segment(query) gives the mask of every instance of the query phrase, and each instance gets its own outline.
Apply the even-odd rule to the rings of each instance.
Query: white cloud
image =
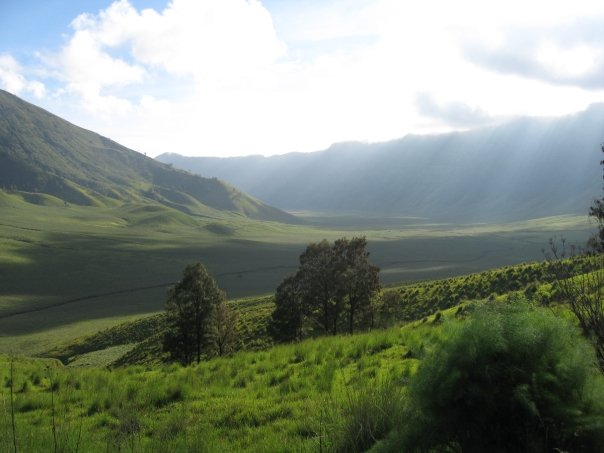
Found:
[[[4,54],[0,54],[0,87],[16,95],[27,93],[31,94],[36,98],[40,99],[46,94],[45,86],[41,81],[27,79],[23,74],[24,70],[12,56]]]
[[[257,0],[173,0],[161,11],[134,8],[127,0],[116,1],[99,14],[82,14],[72,21],[72,29],[62,49],[43,57],[44,70],[62,83],[59,97],[65,104],[80,105],[80,110],[66,108],[68,119],[151,155],[166,151],[188,154],[244,154],[318,150],[342,140],[388,140],[412,132],[431,132],[469,126],[497,118],[521,115],[563,114],[584,108],[591,102],[604,101],[604,92],[598,84],[604,53],[604,33],[600,32],[604,9],[598,2],[579,0],[572,2],[515,0],[487,2],[477,0],[406,2],[398,0],[338,0],[307,2],[280,3],[275,17]]]
[[[73,33],[60,51],[44,57],[45,63],[56,70],[68,90],[91,116],[86,117],[101,131],[124,131],[126,143],[139,149],[156,148],[162,142],[148,137],[157,131],[165,131],[166,136],[184,134],[188,139],[187,148],[192,149],[191,137],[197,135],[200,128],[205,126],[215,135],[218,130],[226,132],[227,127],[217,124],[217,118],[232,123],[228,118],[241,117],[242,103],[250,94],[250,89],[262,88],[276,61],[285,54],[285,45],[276,36],[269,14],[258,1],[232,0],[173,0],[161,13],[147,8],[139,12],[126,0],[119,0],[97,15],[81,14],[72,23]],[[160,109],[169,109],[171,117],[166,116]],[[207,122],[200,124],[198,118],[208,118]],[[238,128],[231,124],[229,134]],[[170,134],[166,127],[171,127],[174,132]],[[137,128],[139,132],[125,132]],[[121,128],[128,122],[131,127]],[[130,142],[129,137],[139,137]],[[194,125],[189,118],[196,118]],[[191,128],[183,131],[183,125]],[[163,102],[156,102],[164,96]]]
[[[168,72],[179,75],[191,75],[203,82],[238,79],[244,73],[251,73],[263,70],[284,54],[285,46],[277,37],[273,28],[270,15],[258,1],[226,0],[197,1],[187,0],[175,0],[160,15],[151,10],[143,11],[139,18],[137,29],[138,33],[132,36],[133,54],[138,61],[148,64],[160,66]]]

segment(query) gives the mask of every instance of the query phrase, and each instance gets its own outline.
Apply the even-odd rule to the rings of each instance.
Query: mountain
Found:
[[[6,190],[49,195],[70,204],[93,206],[109,206],[127,203],[150,202],[176,209],[190,215],[212,216],[218,211],[227,211],[254,219],[296,223],[296,218],[278,209],[271,207],[256,199],[215,178],[208,179],[180,170],[146,157],[96,133],[78,127],[5,91],[0,90],[0,187]],[[46,199],[29,196],[29,200],[41,202]]]
[[[255,156],[228,158],[186,157],[175,154],[163,154],[156,159],[207,176],[214,176],[230,182],[270,204],[285,209],[381,215],[414,216],[444,221],[484,222],[517,220],[571,213],[586,213],[591,201],[601,193],[600,144],[604,139],[604,104],[594,104],[584,112],[559,118],[520,118],[502,125],[472,131],[422,136],[410,135],[398,140],[375,144],[349,143],[336,144],[324,151],[309,153],[293,153],[270,157]]]

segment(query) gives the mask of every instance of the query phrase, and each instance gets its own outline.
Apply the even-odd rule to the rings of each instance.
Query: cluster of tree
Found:
[[[166,307],[166,321],[167,327],[163,341],[163,349],[170,354],[171,358],[187,365],[195,361],[199,363],[202,357],[214,354],[222,355],[227,352],[236,335],[237,314],[227,305],[224,291],[220,289],[215,281],[202,264],[198,263],[186,266],[182,279],[173,287],[169,289]]]
[[[336,334],[343,331],[353,333],[356,328],[371,327],[373,320],[372,300],[380,288],[379,268],[369,262],[366,237],[360,237],[349,240],[343,237],[331,244],[326,240],[308,245],[300,257],[300,265],[296,274],[286,278],[278,287],[275,296],[275,309],[272,315],[270,328],[273,338],[278,341],[294,341],[313,334]]]

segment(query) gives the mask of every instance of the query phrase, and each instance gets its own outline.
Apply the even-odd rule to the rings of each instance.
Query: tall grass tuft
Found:
[[[350,453],[363,452],[370,448],[378,441],[386,436],[400,421],[405,398],[402,386],[390,379],[384,379],[356,390],[347,390],[339,408],[334,411],[332,418],[331,444],[335,452]]]

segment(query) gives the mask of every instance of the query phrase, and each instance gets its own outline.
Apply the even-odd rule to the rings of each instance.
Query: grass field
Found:
[[[341,405],[355,394],[390,376],[398,376],[400,385],[414,371],[420,358],[441,336],[440,324],[428,323],[349,337],[320,338],[293,345],[275,347],[267,351],[239,353],[231,357],[216,359],[188,368],[165,366],[147,370],[141,367],[131,367],[110,371],[98,369],[63,368],[50,361],[16,360],[14,376],[17,442],[21,451],[43,451],[53,444],[51,410],[54,397],[55,423],[59,448],[73,452],[77,444],[80,451],[317,451],[336,441]],[[8,401],[9,364],[7,356],[0,356],[0,387],[5,404],[0,409],[0,449],[9,451],[12,437]],[[452,312],[444,315],[453,320]]]
[[[385,284],[453,276],[520,262],[542,259],[542,250],[550,236],[563,235],[582,243],[590,232],[590,226],[585,217],[566,216],[500,225],[453,225],[431,224],[415,219],[397,219],[329,218],[321,224],[317,215],[307,217],[308,225],[291,225],[254,221],[235,215],[226,214],[221,217],[191,217],[165,207],[138,205],[127,205],[116,207],[80,207],[55,203],[34,204],[25,202],[22,195],[0,192],[0,351],[35,354],[60,341],[67,341],[139,316],[162,310],[167,287],[177,281],[185,265],[197,261],[203,262],[231,298],[272,293],[284,276],[294,271],[300,253],[309,242],[346,236],[367,235],[372,260],[382,268],[381,279]]]

